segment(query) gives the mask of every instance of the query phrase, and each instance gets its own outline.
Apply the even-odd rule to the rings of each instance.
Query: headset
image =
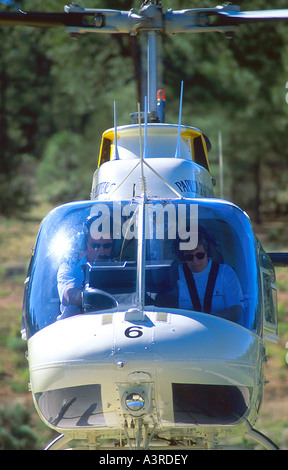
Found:
[[[100,215],[103,215],[98,213],[97,215],[92,215],[88,216],[86,220],[84,221],[83,226],[81,231],[77,233],[77,246],[80,252],[81,251],[85,251],[87,248],[87,241],[89,236],[93,237],[94,238],[91,234],[91,228],[93,223],[99,219]],[[109,228],[113,227],[111,219],[110,218],[108,222],[109,224]],[[99,225],[99,229],[102,229],[101,224],[102,226],[101,222]],[[101,233],[101,230],[98,231]],[[111,234],[111,229],[110,232]]]

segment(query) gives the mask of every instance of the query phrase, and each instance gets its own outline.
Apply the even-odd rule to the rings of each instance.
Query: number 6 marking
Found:
[[[125,336],[129,338],[137,338],[143,336],[142,327],[138,326],[133,326],[128,328],[125,331]]]

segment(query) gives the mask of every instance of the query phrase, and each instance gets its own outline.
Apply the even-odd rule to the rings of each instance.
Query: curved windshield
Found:
[[[81,202],[67,204],[52,211],[44,220],[40,229],[34,256],[27,281],[24,303],[24,316],[26,332],[28,337],[52,323],[78,314],[95,314],[105,311],[115,312],[132,308],[158,309],[164,315],[172,309],[174,313],[185,314],[196,311],[217,315],[240,324],[252,330],[256,329],[259,310],[258,276],[254,236],[247,218],[241,210],[230,204],[214,200],[149,201],[143,212],[139,211],[140,204],[133,202]],[[145,230],[141,232],[141,222],[145,223]]]
[[[259,275],[256,259],[256,244],[249,220],[239,208],[223,201],[203,200],[189,200],[162,202],[150,204],[149,230],[150,238],[146,242],[146,296],[153,305],[167,309],[174,308],[190,311],[198,311],[218,316],[235,322],[257,332],[260,327]]]
[[[134,214],[138,205],[126,203],[100,204],[87,202],[68,204],[53,210],[44,220],[40,229],[34,256],[26,286],[24,309],[26,328],[29,337],[39,330],[52,323],[74,315],[110,309],[127,309],[133,307],[136,301],[136,256],[137,246],[134,234],[136,227]]]

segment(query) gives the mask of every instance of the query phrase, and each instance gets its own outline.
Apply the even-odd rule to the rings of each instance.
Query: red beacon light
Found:
[[[166,98],[165,93],[163,89],[159,89],[157,92],[157,109],[158,117],[160,122],[165,122],[165,114]]]

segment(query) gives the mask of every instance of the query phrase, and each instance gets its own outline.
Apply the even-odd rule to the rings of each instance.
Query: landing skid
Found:
[[[264,446],[267,450],[280,450],[280,448],[269,438],[262,433],[256,430],[257,429],[250,428],[252,429],[248,432],[248,436],[249,436],[260,444]]]
[[[71,441],[71,437],[65,436],[65,434],[62,434],[58,436],[45,447],[44,450],[65,450],[64,446],[70,442]]]

